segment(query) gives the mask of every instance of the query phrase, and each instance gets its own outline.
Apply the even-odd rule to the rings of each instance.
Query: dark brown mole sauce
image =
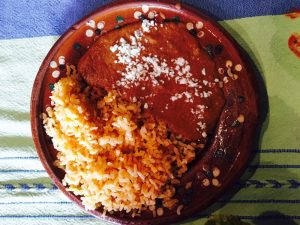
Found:
[[[199,45],[199,40],[192,36],[187,30],[183,24],[165,23],[162,25],[158,24],[154,27],[150,27],[150,32],[144,32],[140,42],[144,47],[136,58],[139,62],[143,62],[143,57],[148,57],[157,58],[159,66],[164,62],[175,72],[173,77],[166,73],[162,73],[158,76],[154,78],[157,82],[155,86],[152,79],[143,79],[129,84],[120,82],[125,75],[121,73],[126,71],[126,65],[118,62],[117,50],[114,52],[110,49],[123,37],[129,44],[135,31],[141,29],[141,23],[135,23],[114,31],[109,32],[99,38],[81,59],[78,66],[79,72],[88,83],[95,87],[103,87],[108,91],[115,89],[127,100],[141,102],[146,112],[152,114],[156,119],[166,122],[170,130],[175,133],[180,135],[189,140],[203,140],[215,127],[223,108],[225,102],[223,92],[218,83],[218,72],[214,62]],[[178,80],[180,79],[176,68],[175,60],[179,58],[185,62],[189,69],[183,76],[189,76],[189,80],[196,79],[198,87],[192,87],[186,84],[181,84]],[[155,72],[155,68],[150,66],[145,77],[150,76]]]

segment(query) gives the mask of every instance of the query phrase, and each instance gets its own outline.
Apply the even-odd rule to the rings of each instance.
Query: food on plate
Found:
[[[42,115],[45,131],[52,139],[54,147],[58,152],[55,165],[65,171],[63,182],[67,189],[80,197],[85,208],[91,210],[99,208],[110,213],[125,211],[135,217],[148,210],[155,216],[162,216],[165,210],[173,210],[177,215],[181,215],[186,203],[180,199],[179,186],[184,184],[184,190],[188,191],[193,186],[192,181],[181,183],[194,162],[202,158],[209,145],[221,149],[229,143],[237,146],[241,131],[231,131],[245,120],[245,116],[237,112],[237,101],[245,101],[242,95],[237,99],[236,93],[231,93],[230,89],[223,89],[227,84],[238,79],[238,72],[244,68],[239,64],[233,65],[233,61],[227,60],[223,68],[219,68],[209,53],[201,45],[198,38],[189,32],[185,24],[169,22],[161,23],[154,20],[143,20],[106,33],[100,36],[79,61],[77,67],[56,82],[50,96],[51,104]],[[201,184],[205,187],[212,185],[217,188],[221,186],[219,178],[221,171],[218,167],[209,168],[203,167],[205,172],[213,171],[211,177],[201,179]],[[227,107],[228,105],[234,109],[232,113]],[[226,127],[229,120],[231,127]],[[70,71],[69,64],[66,71]],[[213,140],[217,141],[218,147]]]
[[[191,140],[205,139],[207,133],[213,129],[220,115],[225,101],[222,91],[219,86],[219,76],[214,62],[200,46],[198,40],[189,33],[184,24],[179,23],[164,23],[158,24],[154,21],[145,20],[141,23],[136,23],[125,27],[119,30],[114,30],[103,36],[92,46],[79,62],[78,71],[90,85],[96,87],[103,87],[107,90],[117,89],[121,96],[131,101],[136,100],[148,106],[146,110],[150,112],[154,117],[167,123],[172,132],[178,133]]]
[[[172,198],[175,192],[174,184],[179,183],[179,179],[187,170],[187,164],[194,159],[197,146],[196,142],[187,142],[183,139],[169,132],[165,123],[156,120],[149,115],[144,114],[140,102],[131,103],[121,98],[116,91],[93,90],[90,86],[85,85],[79,76],[73,75],[61,79],[55,85],[51,98],[53,102],[53,108],[47,108],[48,116],[44,115],[44,122],[47,133],[52,139],[54,146],[58,151],[56,164],[66,171],[64,182],[69,191],[73,191],[76,195],[80,195],[83,203],[87,209],[94,209],[101,206],[108,211],[115,211],[138,212],[145,208],[155,211],[156,200],[160,199],[166,207],[171,208],[176,205],[177,200]]]

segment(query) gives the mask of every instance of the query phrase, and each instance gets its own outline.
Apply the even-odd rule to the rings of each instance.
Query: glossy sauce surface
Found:
[[[79,72],[91,86],[105,88],[106,90],[117,89],[123,97],[131,101],[140,101],[146,113],[151,113],[156,119],[164,121],[168,124],[170,130],[190,140],[203,140],[210,131],[215,127],[223,108],[225,102],[223,92],[219,85],[219,76],[215,63],[201,47],[198,39],[189,33],[185,26],[180,23],[168,23],[149,25],[149,20],[146,25],[139,23],[135,23],[122,28],[109,32],[98,39],[81,59],[78,66]],[[141,31],[140,36],[135,31]],[[133,76],[128,76],[128,72]]]

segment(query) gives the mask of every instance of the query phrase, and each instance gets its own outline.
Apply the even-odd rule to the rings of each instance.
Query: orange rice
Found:
[[[134,216],[143,210],[152,210],[155,215],[156,207],[156,199],[162,199],[164,207],[171,209],[177,205],[178,201],[173,198],[175,191],[175,185],[179,183],[179,179],[187,170],[187,164],[195,158],[196,143],[186,143],[177,136],[168,134],[167,126],[162,122],[156,121],[150,116],[144,115],[139,103],[130,103],[124,100],[114,91],[108,92],[104,97],[90,97],[91,88],[87,87],[83,90],[81,82],[77,75],[72,75],[60,79],[54,86],[51,97],[52,103],[43,116],[43,122],[47,133],[52,139],[54,146],[58,151],[56,164],[66,172],[63,181],[68,190],[81,197],[83,205],[90,210],[100,207],[106,212],[126,211]],[[95,110],[90,110],[93,105]]]

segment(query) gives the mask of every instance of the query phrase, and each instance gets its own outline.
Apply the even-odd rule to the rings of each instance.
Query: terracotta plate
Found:
[[[96,11],[73,25],[54,45],[44,60],[36,77],[32,92],[31,105],[31,121],[34,143],[40,158],[47,172],[59,189],[65,193],[70,199],[82,207],[80,198],[67,191],[61,182],[64,176],[64,172],[52,165],[56,158],[56,151],[53,147],[51,140],[45,133],[40,115],[50,104],[49,97],[54,83],[66,73],[66,65],[76,65],[81,57],[86,51],[101,35],[114,29],[118,29],[127,24],[135,22],[143,18],[152,18],[156,11],[158,20],[185,23],[190,33],[200,40],[201,45],[214,60],[220,71],[226,73],[228,68],[232,68],[239,77],[237,84],[226,96],[226,105],[224,111],[228,112],[221,116],[223,123],[223,129],[227,129],[227,142],[213,142],[220,127],[216,128],[215,134],[211,136],[212,142],[206,149],[205,153],[197,162],[192,165],[187,174],[182,179],[182,184],[193,182],[192,188],[188,191],[179,192],[180,200],[184,207],[180,215],[173,211],[166,210],[163,216],[153,218],[151,213],[144,213],[139,217],[132,218],[129,214],[121,213],[103,216],[101,210],[88,211],[89,213],[109,221],[125,224],[168,224],[179,221],[203,210],[215,201],[225,190],[229,189],[245,169],[251,156],[253,141],[256,132],[258,113],[258,101],[255,76],[247,58],[241,49],[225,30],[213,20],[202,13],[183,5],[164,2],[147,1],[127,3],[123,1],[111,4]],[[244,122],[237,121],[239,114],[244,114]],[[234,105],[234,111],[230,111]]]

